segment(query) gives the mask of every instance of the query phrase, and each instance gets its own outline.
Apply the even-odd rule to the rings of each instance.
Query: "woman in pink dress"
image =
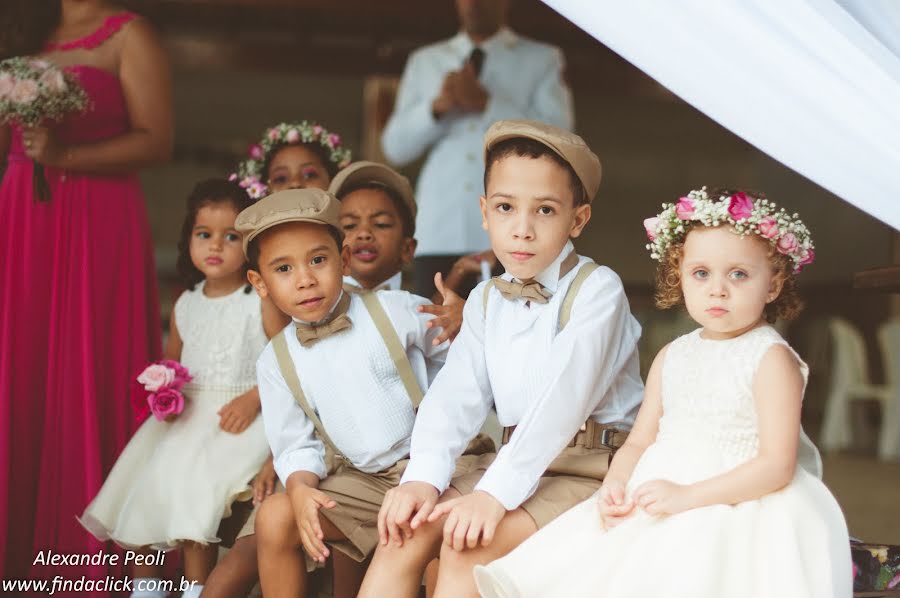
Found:
[[[53,127],[23,130],[15,126],[0,128],[0,154],[6,156],[7,168],[0,185],[0,522],[0,578],[103,578],[108,574],[121,577],[122,568],[101,566],[55,567],[34,562],[39,552],[96,553],[105,549],[79,526],[75,518],[93,497],[137,424],[128,398],[131,378],[160,353],[160,324],[152,245],[137,169],[169,159],[173,134],[169,74],[166,58],[156,35],[144,20],[99,0],[28,0],[20,5],[22,24],[41,17],[51,7],[50,35],[39,54],[77,76],[91,100],[88,110]],[[33,161],[43,164],[51,193],[50,202],[39,202],[32,190]],[[20,31],[9,31],[0,49],[6,54],[29,51]]]

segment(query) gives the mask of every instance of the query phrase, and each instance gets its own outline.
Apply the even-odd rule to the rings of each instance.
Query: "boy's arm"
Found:
[[[620,279],[608,268],[600,268],[586,280],[573,307],[570,322],[554,339],[543,377],[539,384],[539,397],[526,412],[507,445],[502,449],[475,489],[492,494],[507,510],[515,509],[533,493],[541,476],[599,404],[595,397],[604,397],[619,374],[633,357],[639,336]]]
[[[327,475],[324,458],[325,454],[324,444],[316,437],[314,427],[294,398],[279,370],[274,351],[270,343],[263,352],[257,363],[257,375],[264,428],[273,456],[275,471],[284,485],[294,472],[309,472],[321,479]]]

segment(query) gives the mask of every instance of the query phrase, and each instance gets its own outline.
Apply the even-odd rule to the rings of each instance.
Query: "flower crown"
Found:
[[[759,198],[755,199],[742,192],[710,199],[704,187],[699,190],[692,190],[676,203],[662,204],[663,210],[657,216],[644,220],[644,226],[650,243],[646,245],[653,259],[662,262],[671,246],[683,241],[692,224],[698,222],[705,226],[713,227],[728,223],[741,237],[755,233],[772,244],[778,252],[789,257],[793,261],[795,273],[814,261],[814,247],[810,232],[796,214],[791,215],[767,199]]]
[[[330,161],[340,169],[348,165],[351,160],[351,149],[342,147],[340,135],[330,132],[315,122],[302,121],[298,123],[280,123],[266,130],[259,143],[251,144],[248,149],[249,158],[238,164],[237,171],[229,176],[229,180],[238,182],[253,199],[259,199],[268,194],[268,188],[262,179],[265,175],[262,171],[271,151],[277,146],[307,143],[318,143],[325,149]]]

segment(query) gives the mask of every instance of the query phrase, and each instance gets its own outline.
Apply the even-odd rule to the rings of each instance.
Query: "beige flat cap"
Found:
[[[292,222],[311,222],[323,224],[334,227],[343,237],[339,224],[340,203],[332,194],[317,188],[305,188],[283,190],[264,197],[240,213],[235,222],[235,229],[243,235],[243,249],[246,256],[249,242],[264,231],[277,225]]]

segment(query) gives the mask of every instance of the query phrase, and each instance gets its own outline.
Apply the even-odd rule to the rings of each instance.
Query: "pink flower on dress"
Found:
[[[778,251],[783,254],[788,255],[795,253],[799,249],[799,244],[794,234],[790,232],[788,232],[778,239],[776,246]]]
[[[10,93],[10,98],[15,102],[21,104],[25,104],[33,102],[38,97],[39,93],[38,85],[34,80],[18,80]]]
[[[275,127],[268,129],[267,136],[270,141],[277,141],[280,135],[279,132],[278,128]]]
[[[657,234],[657,230],[660,219],[657,217],[651,217],[653,218],[648,218],[643,221],[644,227],[648,238],[651,242],[656,240]]]
[[[261,160],[265,157],[265,153],[261,145],[257,144],[251,144],[248,149],[248,153],[250,157],[254,160]]]
[[[695,210],[693,201],[687,197],[681,197],[675,207],[675,213],[678,218],[685,221],[690,220]]]
[[[4,100],[9,97],[16,84],[16,81],[13,76],[7,73],[2,73],[4,74],[0,74],[0,100]]]
[[[300,132],[296,128],[292,128],[286,133],[285,138],[286,142],[292,144],[299,142],[300,138]]]
[[[149,366],[137,377],[137,381],[144,385],[145,390],[152,392],[156,392],[161,388],[172,384],[176,378],[176,371],[172,368],[157,363]]]
[[[777,222],[773,217],[765,217],[759,222],[758,226],[759,234],[763,237],[770,240],[776,238],[780,233]]]
[[[147,399],[151,412],[158,420],[162,421],[170,416],[180,414],[184,408],[184,398],[181,392],[173,388],[165,387],[154,393],[149,395]]]
[[[40,76],[40,82],[52,93],[57,94],[65,92],[67,88],[66,82],[62,72],[56,69],[48,69]]]
[[[753,202],[744,192],[739,192],[732,196],[731,195],[728,211],[731,216],[736,222],[747,218],[752,214],[753,206]]]
[[[797,265],[799,269],[809,264],[813,263],[815,257],[815,253],[813,249],[809,249],[802,253],[800,262]]]
[[[328,144],[333,148],[337,148],[340,146],[341,140],[340,136],[333,133],[328,135]]]

